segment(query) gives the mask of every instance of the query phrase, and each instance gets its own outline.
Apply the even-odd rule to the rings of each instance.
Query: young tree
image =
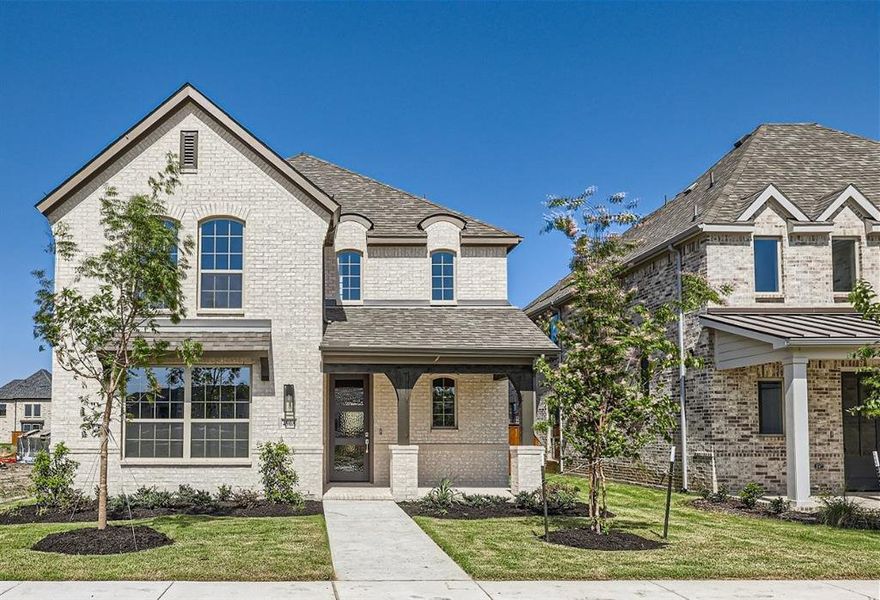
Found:
[[[614,194],[604,201],[594,202],[595,188],[590,188],[576,197],[552,197],[547,204],[551,211],[545,218],[545,231],[561,231],[572,243],[571,267],[575,292],[570,311],[558,326],[558,340],[564,352],[558,361],[539,360],[536,366],[549,390],[545,398],[549,410],[560,409],[565,418],[564,436],[568,446],[586,462],[588,473],[588,504],[592,530],[600,534],[604,530],[607,505],[603,460],[635,456],[649,442],[661,436],[670,439],[679,406],[667,390],[646,386],[644,378],[680,366],[678,349],[670,334],[671,326],[678,317],[678,310],[691,311],[710,301],[721,302],[721,294],[713,290],[699,277],[689,274],[683,277],[682,302],[672,301],[650,309],[636,297],[635,290],[625,284],[626,264],[622,261],[632,247],[616,232],[637,221],[634,202],[627,202],[623,193]],[[686,358],[688,364],[697,365],[696,359]]]
[[[98,529],[106,528],[108,445],[112,418],[124,413],[128,377],[132,369],[143,368],[154,391],[158,391],[158,384],[150,366],[167,356],[170,349],[167,342],[156,339],[157,317],[164,316],[177,323],[185,314],[182,282],[185,278],[194,243],[190,236],[180,241],[176,224],[163,218],[167,213],[163,199],[173,193],[179,184],[177,159],[169,153],[165,169],[147,181],[149,192],[121,199],[114,187],[106,187],[100,202],[101,224],[105,241],[98,253],[81,256],[78,244],[62,221],[53,227],[55,257],[61,264],[75,262],[72,285],[58,289],[42,270],[33,272],[39,283],[34,320],[34,335],[53,347],[55,360],[60,368],[73,374],[85,390],[81,398],[84,430],[100,439],[98,502]],[[191,365],[202,351],[200,345],[187,339],[176,351],[187,365]]]
[[[854,354],[865,362],[865,366],[862,370],[865,375],[864,382],[869,396],[855,410],[870,418],[880,418],[880,368],[869,366],[868,360],[880,359],[880,344],[869,344],[862,347]],[[864,280],[859,280],[854,289],[849,295],[849,299],[855,309],[866,319],[880,325],[880,301],[872,285]]]

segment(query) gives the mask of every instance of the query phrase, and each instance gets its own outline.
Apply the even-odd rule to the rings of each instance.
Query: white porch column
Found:
[[[512,494],[516,495],[521,491],[533,491],[541,488],[541,467],[544,462],[544,446],[510,446],[511,470],[510,481]]]
[[[810,473],[807,368],[808,359],[801,356],[791,356],[783,360],[786,452],[787,494],[789,500],[798,508],[808,504],[810,496]]]
[[[418,498],[418,445],[390,445],[390,485],[392,495],[395,501],[412,500]]]

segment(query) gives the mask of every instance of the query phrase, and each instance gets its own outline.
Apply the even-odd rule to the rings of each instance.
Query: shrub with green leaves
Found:
[[[786,512],[790,509],[791,502],[784,497],[775,497],[769,501],[769,509],[772,514],[778,515],[782,514]]]
[[[548,513],[558,513],[574,509],[577,503],[579,488],[571,484],[553,482],[546,485],[547,493],[547,505]],[[539,489],[530,492],[524,491],[516,495],[514,502],[517,507],[526,509],[538,513],[543,513],[543,491]]]
[[[486,494],[461,494],[458,500],[459,503],[470,508],[489,508],[497,506],[501,506],[509,503],[509,498],[502,496]]]
[[[744,486],[740,493],[739,498],[742,504],[749,509],[754,509],[758,501],[764,494],[765,490],[761,485],[755,482],[750,482]]]
[[[457,501],[458,492],[453,486],[450,478],[446,477],[441,479],[438,485],[431,489],[421,502],[428,509],[445,514]]]
[[[880,529],[880,511],[867,509],[860,505],[855,500],[845,497],[823,497],[821,500],[822,504],[818,512],[820,523],[834,527],[852,529]]]
[[[281,440],[277,442],[267,442],[259,445],[259,470],[261,475],[264,496],[269,502],[296,505],[303,505],[303,500],[302,494],[296,490],[298,482],[298,476],[293,466],[293,450]]]
[[[217,500],[220,502],[228,502],[231,500],[233,491],[232,492],[232,487],[224,484],[220,484],[218,488],[216,495]]]
[[[154,486],[142,486],[127,498],[131,508],[156,509],[167,508],[173,504],[173,493],[163,490],[159,490]]]
[[[69,450],[63,442],[58,442],[50,453],[45,450],[40,450],[36,456],[31,476],[31,484],[29,491],[35,498],[38,505],[41,509],[66,508],[70,506],[78,496],[73,486],[74,477],[79,464],[68,457]]]
[[[244,508],[249,508],[254,506],[259,502],[260,498],[259,492],[250,489],[240,488],[231,493],[230,499],[237,507]]]

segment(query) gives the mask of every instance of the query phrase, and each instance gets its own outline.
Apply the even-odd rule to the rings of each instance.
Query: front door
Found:
[[[370,397],[367,377],[363,376],[331,377],[330,425],[331,429],[331,481],[362,481],[366,482],[370,480]]]
[[[880,419],[867,418],[859,413],[853,414],[849,411],[854,407],[861,405],[866,398],[867,390],[862,376],[854,371],[841,374],[842,382],[843,429],[844,435],[844,461],[846,489],[856,491],[880,490],[880,482],[873,460],[873,451],[880,451]]]

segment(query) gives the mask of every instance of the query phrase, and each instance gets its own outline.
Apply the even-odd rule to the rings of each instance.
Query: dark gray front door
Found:
[[[845,477],[847,489],[857,491],[880,490],[880,485],[873,461],[873,451],[880,451],[880,419],[867,418],[858,413],[854,415],[849,410],[860,405],[866,399],[867,391],[862,377],[857,373],[841,373],[842,389]]]
[[[354,377],[332,377],[331,382],[331,405],[330,409],[331,443],[331,481],[370,481],[370,445],[369,440],[370,418],[370,397],[367,377],[352,376]]]

